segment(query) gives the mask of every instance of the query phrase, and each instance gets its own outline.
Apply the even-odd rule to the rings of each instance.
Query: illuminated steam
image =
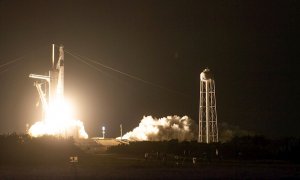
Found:
[[[62,99],[58,100],[57,100],[46,109],[46,116],[44,120],[42,121],[37,122],[33,125],[31,126],[29,130],[29,134],[34,137],[37,137],[45,135],[50,135],[62,137],[68,137],[72,136],[75,138],[84,138],[84,139],[88,138],[88,134],[85,131],[83,123],[79,120],[75,120],[72,116],[72,111],[69,105]]]
[[[197,126],[194,121],[187,116],[180,117],[175,115],[176,116],[169,116],[158,119],[151,116],[144,116],[140,123],[138,127],[134,128],[134,129],[126,134],[121,138],[133,141],[162,141],[167,140],[178,139],[178,141],[186,141],[195,140],[197,136]]]

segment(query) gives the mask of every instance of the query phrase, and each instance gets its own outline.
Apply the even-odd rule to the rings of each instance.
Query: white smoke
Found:
[[[194,121],[187,116],[179,117],[181,116],[169,116],[158,119],[151,116],[144,116],[140,123],[138,127],[135,128],[131,131],[122,136],[122,139],[126,139],[132,141],[162,141],[167,140],[178,139],[178,141],[188,141],[196,139],[197,130],[197,126]]]
[[[29,130],[29,134],[34,137],[44,136],[45,135],[49,135],[61,137],[65,137],[66,138],[71,136],[75,138],[82,138],[87,139],[88,135],[85,131],[84,126],[82,121],[74,119],[72,113],[73,115],[72,109],[69,103],[67,103],[64,99],[60,99],[56,101],[55,101],[51,104],[45,109],[46,113],[46,114],[43,120],[35,123],[35,124],[31,126]]]
[[[34,137],[40,137],[46,135],[56,136],[63,137],[68,138],[66,137],[80,138],[87,139],[88,135],[85,131],[83,123],[79,120],[74,120],[72,119],[59,124],[57,123],[51,123],[43,121],[36,122],[36,123],[31,126],[29,130],[29,134]]]

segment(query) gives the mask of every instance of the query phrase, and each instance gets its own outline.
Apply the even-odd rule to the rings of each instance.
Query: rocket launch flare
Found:
[[[29,77],[45,81],[48,83],[46,87],[48,90],[48,98],[45,93],[42,89],[42,84],[46,83],[34,82],[40,96],[41,101],[43,105],[43,111],[45,115],[43,120],[34,124],[29,130],[29,134],[34,137],[46,135],[51,135],[63,137],[68,137],[72,136],[76,138],[88,138],[88,136],[84,129],[83,123],[81,121],[73,119],[70,109],[66,102],[64,98],[64,53],[63,46],[59,46],[59,58],[55,67],[54,46],[53,44],[52,59],[52,68],[49,72],[49,76],[30,74]]]

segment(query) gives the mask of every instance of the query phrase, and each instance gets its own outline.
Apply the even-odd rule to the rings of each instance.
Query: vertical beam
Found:
[[[213,101],[213,92],[212,85],[214,81],[215,80],[210,80],[209,83],[209,99],[210,103],[209,107],[210,119],[210,123],[209,121],[211,130],[210,135],[210,140],[211,142],[215,142],[215,135],[214,120],[214,116]]]
[[[216,91],[215,87],[215,83],[213,80],[214,84],[213,82],[214,94],[214,105],[215,119],[215,124],[216,138],[216,142],[218,142],[218,130],[217,115],[216,101],[216,97],[215,92]]]
[[[200,142],[202,143],[203,141],[202,136],[203,138],[202,129],[203,128],[202,125],[203,121],[202,117],[203,119],[202,114],[203,114],[202,111],[202,102],[203,104],[202,100],[203,101],[202,97],[203,89],[203,84],[201,80],[201,76],[200,79],[200,86],[199,101],[199,129],[198,140],[199,144]]]
[[[206,143],[209,143],[209,130],[210,132],[209,125],[209,117],[210,119],[209,110],[209,90],[208,83],[210,82],[206,81],[205,80],[206,90]]]

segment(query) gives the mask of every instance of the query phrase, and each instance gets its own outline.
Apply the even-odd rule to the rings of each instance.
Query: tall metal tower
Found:
[[[36,87],[40,96],[41,101],[43,106],[43,110],[45,113],[48,108],[48,106],[57,99],[63,99],[64,97],[64,53],[63,46],[59,46],[59,57],[56,63],[55,60],[55,46],[53,43],[52,48],[52,67],[49,72],[49,75],[44,75],[30,74],[29,77],[32,78],[39,79],[34,84]],[[48,95],[47,92],[42,90],[42,85],[49,85],[45,87],[48,91]],[[46,81],[49,84],[45,84]],[[45,82],[40,82],[40,81],[44,81]]]
[[[202,143],[205,142],[207,143],[218,142],[218,135],[217,116],[216,105],[215,86],[215,82],[213,76],[211,72],[207,67],[200,75],[200,93],[199,114],[199,131],[198,142]]]

